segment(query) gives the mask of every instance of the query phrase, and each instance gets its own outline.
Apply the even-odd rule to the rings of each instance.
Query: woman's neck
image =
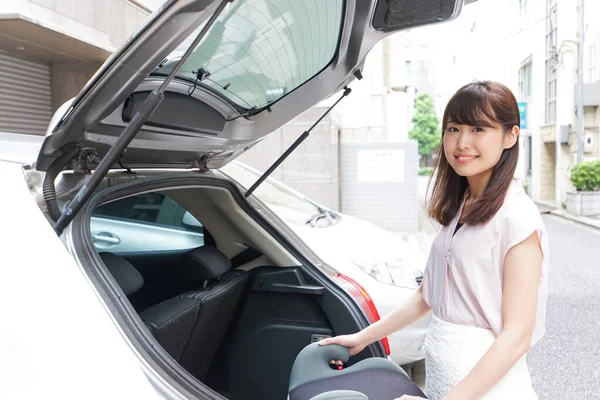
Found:
[[[467,177],[469,188],[469,196],[472,200],[476,200],[481,197],[491,177],[492,170],[490,170],[474,176]]]

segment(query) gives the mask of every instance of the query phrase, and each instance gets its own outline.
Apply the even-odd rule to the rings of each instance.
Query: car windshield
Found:
[[[244,109],[259,109],[272,103],[309,80],[327,66],[336,54],[341,27],[344,0],[306,2],[283,0],[241,0],[228,4],[215,23],[181,68],[178,77],[196,81],[199,70],[206,78],[201,80],[201,84],[210,87]],[[202,25],[168,56],[160,70],[168,71],[172,69],[200,32]]]
[[[308,220],[318,215],[324,213],[322,209],[310,201],[286,187],[269,178],[259,186],[254,193],[256,197],[290,222],[295,222],[303,225]],[[237,163],[231,162],[220,169],[244,187],[248,188],[252,186],[260,176],[260,173],[249,168],[244,167]]]

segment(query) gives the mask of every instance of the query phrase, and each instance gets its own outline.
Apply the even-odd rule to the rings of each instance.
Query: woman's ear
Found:
[[[513,126],[513,127],[510,131],[505,134],[504,139],[504,149],[509,149],[513,147],[516,143],[518,139],[520,132],[520,128],[517,126]]]

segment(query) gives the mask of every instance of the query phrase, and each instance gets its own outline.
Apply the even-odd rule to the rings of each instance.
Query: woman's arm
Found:
[[[491,347],[473,369],[449,394],[445,396],[443,400],[468,399],[476,399],[488,392],[491,388],[503,378],[515,364],[529,349],[535,323],[539,282],[543,255],[538,235],[534,233],[526,239],[509,250],[504,261],[503,295],[502,308],[503,328]]]
[[[412,324],[425,315],[430,309],[422,295],[422,285],[407,300],[383,318],[357,333],[350,335],[343,335],[325,339],[320,343],[323,345],[334,344],[338,344],[349,348],[351,355],[357,354],[368,345]]]
[[[359,333],[363,341],[370,344],[381,339],[414,323],[428,313],[431,309],[424,299],[422,293],[422,284],[408,299],[408,300],[400,305],[390,313],[383,318],[364,329]]]

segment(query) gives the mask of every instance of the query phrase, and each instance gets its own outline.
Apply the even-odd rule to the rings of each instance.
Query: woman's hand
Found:
[[[348,348],[350,356],[356,355],[362,351],[368,344],[362,338],[359,332],[355,334],[335,336],[331,338],[327,338],[321,341],[320,344],[321,345],[337,344],[342,346]]]

